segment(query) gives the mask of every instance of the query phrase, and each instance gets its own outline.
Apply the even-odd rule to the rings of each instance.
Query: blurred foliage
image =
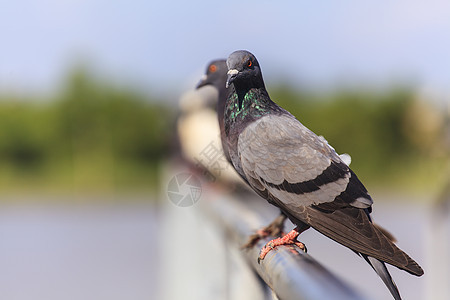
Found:
[[[9,192],[72,192],[76,194],[130,191],[141,191],[155,192],[158,188],[161,162],[169,156],[175,135],[174,124],[177,111],[166,102],[156,101],[131,89],[119,88],[112,84],[95,78],[81,68],[71,73],[64,87],[58,95],[50,99],[42,99],[37,97],[21,98],[4,95],[0,97],[0,186],[3,194]],[[293,113],[304,124],[318,134],[324,136],[339,153],[349,153],[352,157],[352,167],[362,180],[372,186],[405,187],[428,189],[444,183],[447,149],[442,145],[444,125],[438,120],[444,120],[445,116],[416,99],[410,90],[401,88],[388,90],[383,92],[346,90],[336,91],[325,94],[301,92],[285,86],[269,88],[270,95],[282,106]]]
[[[347,153],[351,155],[352,159],[351,167],[363,181],[371,185],[391,189],[408,189],[412,192],[419,191],[432,192],[441,187],[448,178],[446,166],[448,162],[447,150],[443,142],[444,138],[444,115],[428,104],[418,99],[410,89],[399,87],[383,91],[361,90],[343,90],[331,92],[327,94],[303,93],[285,86],[271,88],[270,94],[273,99],[277,99],[277,103],[291,112],[306,126],[317,134],[325,137],[338,153]]]
[[[160,161],[169,154],[167,150],[172,137],[171,127],[174,119],[174,112],[162,103],[124,88],[117,88],[110,84],[105,84],[87,75],[82,69],[73,72],[62,92],[55,99],[19,99],[6,96],[0,97],[0,163],[2,167],[0,171],[0,186],[4,191],[25,191],[43,190],[47,192],[62,191],[71,191],[75,193],[119,191],[140,189],[154,191],[158,185]]]

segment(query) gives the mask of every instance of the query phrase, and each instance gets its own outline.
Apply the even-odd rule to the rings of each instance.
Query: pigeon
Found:
[[[204,159],[202,159],[204,150],[208,148],[208,145],[214,146],[220,144],[219,131],[219,127],[217,123],[217,115],[215,110],[217,93],[212,89],[206,89],[201,91],[191,90],[186,92],[181,96],[179,104],[179,114],[176,121],[178,144],[181,157],[183,162],[192,169],[193,172],[204,172],[212,175],[207,178],[215,178],[211,170],[207,170],[208,163],[202,163]]]
[[[220,128],[223,127],[223,109],[226,98],[226,93],[225,84],[227,77],[226,59],[216,60],[209,63],[204,77],[198,85],[196,90],[192,90],[183,94],[180,101],[180,114],[177,119],[177,129],[180,152],[183,161],[190,167],[192,172],[200,172],[207,181],[217,183],[215,187],[225,186],[233,188],[243,188],[249,191],[248,187],[230,164],[226,154],[222,150]],[[222,125],[219,126],[217,110],[221,102],[222,104]]]
[[[228,90],[225,85],[227,80],[227,73],[228,69],[225,59],[218,59],[210,62],[208,66],[205,74],[197,86],[197,89],[210,85],[214,86],[218,91],[218,95],[217,110],[223,151],[226,158],[231,165],[231,161],[227,146],[225,142],[224,123],[224,115],[225,105],[228,95]],[[248,248],[253,246],[259,240],[268,236],[278,236],[283,232],[284,226],[284,221],[286,220],[286,216],[282,213],[274,219],[269,225],[259,230],[249,238],[245,245],[241,248]],[[345,153],[340,155],[341,159],[349,165],[351,161],[351,156]],[[327,142],[323,136],[319,137],[327,143]],[[242,181],[238,182],[242,184]]]
[[[198,89],[202,87],[210,85],[216,88],[218,92],[217,111],[219,123],[220,133],[223,151],[227,161],[231,163],[231,160],[229,156],[228,150],[224,141],[225,136],[224,131],[224,112],[226,100],[228,95],[228,91],[225,86],[227,78],[227,72],[228,70],[225,59],[218,59],[210,62],[207,67],[206,73],[203,77],[199,83],[196,88]]]
[[[416,262],[394,244],[390,236],[372,223],[371,214],[373,201],[367,190],[357,176],[328,143],[308,129],[290,113],[272,101],[265,87],[260,66],[255,56],[248,51],[241,50],[231,53],[227,60],[228,74],[226,84],[229,91],[224,114],[224,139],[233,165],[238,173],[256,193],[273,205],[277,206],[297,227],[284,236],[271,241],[261,250],[259,260],[276,246],[287,244],[295,244],[304,249],[304,244],[296,240],[299,234],[311,227],[331,239],[349,248],[365,259],[380,277],[396,300],[401,299],[400,294],[385,264],[390,264],[413,275],[419,276],[423,275],[423,270]]]

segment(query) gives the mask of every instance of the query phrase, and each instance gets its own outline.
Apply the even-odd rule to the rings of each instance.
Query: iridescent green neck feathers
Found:
[[[247,117],[251,117],[253,119],[257,119],[262,116],[268,114],[270,110],[272,102],[268,96],[267,92],[263,89],[254,88],[250,89],[244,93],[240,93],[235,90],[229,94],[229,95],[226,107],[227,114],[230,119],[236,121],[243,120]]]

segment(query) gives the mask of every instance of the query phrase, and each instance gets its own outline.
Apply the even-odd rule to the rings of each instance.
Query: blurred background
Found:
[[[374,216],[398,237],[401,246],[425,268],[425,277],[398,285],[414,285],[407,299],[440,299],[449,295],[444,283],[449,275],[448,230],[450,119],[450,4],[446,1],[382,1],[363,3],[359,1],[323,2],[224,1],[219,3],[196,1],[151,2],[147,1],[39,1],[11,1],[0,5],[0,34],[2,42],[0,61],[0,292],[3,299],[156,299],[164,296],[160,262],[169,259],[158,246],[166,219],[165,209],[167,205],[186,214],[195,207],[177,208],[167,199],[167,187],[180,148],[177,136],[177,119],[180,115],[179,100],[185,92],[192,92],[210,60],[227,57],[233,50],[248,49],[258,57],[270,96],[319,135],[323,135],[338,152],[351,154],[353,168],[375,199]]]

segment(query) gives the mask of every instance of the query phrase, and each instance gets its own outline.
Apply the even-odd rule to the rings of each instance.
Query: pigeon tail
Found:
[[[401,297],[398,289],[390,274],[387,269],[385,263],[373,257],[362,254],[364,258],[372,267],[382,280],[385,284],[391,293],[395,300],[401,300]]]

